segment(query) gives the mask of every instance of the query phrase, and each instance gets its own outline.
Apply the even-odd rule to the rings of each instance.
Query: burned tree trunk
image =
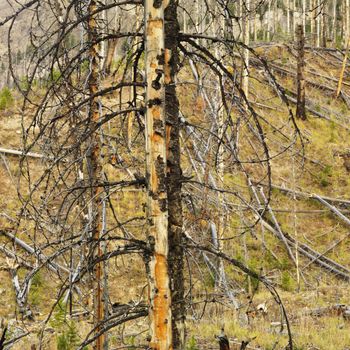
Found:
[[[0,340],[0,350],[4,350],[5,348],[6,335],[8,328],[7,323],[4,322],[4,324],[1,324],[1,328],[3,328],[2,333]]]
[[[165,110],[164,63],[165,59],[164,50],[164,12],[166,1],[145,0],[145,46],[146,50],[145,63],[147,88],[146,93],[146,136],[147,204],[148,230],[149,240],[154,251],[150,258],[149,267],[150,305],[149,313],[150,317],[151,340],[150,349],[165,350],[172,349],[172,328],[171,305],[171,296],[168,265],[168,205],[166,179],[166,168],[167,164],[166,149]]]
[[[305,66],[304,53],[305,40],[304,33],[302,25],[298,25],[297,30],[298,45],[297,46],[298,55],[297,68],[297,100],[296,117],[306,121],[305,98],[305,85],[304,70]]]
[[[169,271],[171,282],[170,286],[172,295],[172,324],[173,346],[175,350],[180,349],[184,349],[185,335],[185,316],[183,262],[184,254],[182,242],[183,233],[182,231],[183,223],[181,193],[182,179],[182,174],[180,162],[180,130],[179,103],[176,92],[176,76],[178,72],[178,42],[179,24],[177,18],[177,0],[170,0],[168,5],[165,9],[165,92],[166,95],[165,104],[167,146],[167,185],[169,220],[168,225],[169,253]]]
[[[250,12],[250,0],[246,0],[244,4],[243,5],[242,10],[244,6],[244,9],[242,14],[243,30],[243,40],[245,45],[249,47],[250,37],[250,18],[249,20]],[[243,54],[243,58],[242,81],[242,90],[243,90],[246,97],[248,100],[249,86],[249,50],[245,49],[244,49]]]
[[[327,12],[328,4],[326,0],[324,0],[323,4],[322,5],[322,13],[321,11],[322,19],[322,46],[326,48],[327,46],[327,22],[328,24]],[[305,30],[304,31],[305,33]]]
[[[99,45],[96,43],[98,34],[96,29],[98,28],[96,19],[97,3],[95,0],[91,0],[88,7],[88,37],[90,45],[89,55],[90,57],[90,69],[88,83],[90,99],[89,104],[89,128],[92,133],[90,140],[91,147],[88,172],[89,171],[91,206],[91,211],[92,215],[91,219],[92,245],[92,258],[101,257],[102,253],[100,242],[100,234],[102,229],[101,218],[101,187],[95,185],[100,182],[102,169],[100,153],[101,151],[100,139],[97,131],[97,125],[99,121],[99,102],[98,97],[93,97],[97,94],[99,86]],[[100,333],[101,329],[100,323],[103,319],[104,314],[102,288],[102,263],[97,263],[93,269],[94,324],[96,333]],[[105,336],[101,335],[96,338],[94,349],[98,350],[102,350]]]
[[[117,43],[117,39],[112,39],[108,41],[107,51],[106,58],[104,62],[104,67],[103,67],[106,74],[110,74],[111,72],[111,68],[113,60],[114,54],[116,47]]]

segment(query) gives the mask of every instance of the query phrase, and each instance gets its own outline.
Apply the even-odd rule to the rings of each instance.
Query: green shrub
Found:
[[[85,59],[81,62],[80,67],[80,73],[83,74],[87,74],[89,71],[90,63],[88,59]]]
[[[336,126],[333,120],[330,123],[330,135],[329,142],[335,142],[336,140],[336,136],[337,132],[336,130]]]
[[[41,298],[41,289],[43,282],[40,272],[37,272],[33,277],[31,282],[31,286],[29,296],[29,301],[31,305],[38,306],[40,302]]]
[[[0,92],[0,110],[4,110],[12,106],[14,101],[11,91],[8,87],[4,87]]]
[[[49,82],[52,83],[57,83],[61,78],[61,72],[57,69],[52,69],[51,74],[50,72]]]
[[[124,340],[125,344],[129,345],[130,347],[134,347],[135,345],[136,337],[133,335],[131,335],[127,337]]]
[[[186,350],[199,350],[199,347],[198,349],[196,338],[195,340],[194,336],[191,336],[191,337],[188,341],[186,345]]]
[[[79,339],[77,329],[74,321],[70,321],[66,326],[64,331],[57,336],[57,349],[60,350],[72,350],[76,349],[79,344]]]
[[[323,170],[320,172],[319,176],[319,180],[322,187],[327,187],[330,183],[329,179],[332,175],[332,170],[333,170],[331,166],[327,165],[328,166],[325,166]]]
[[[29,81],[27,77],[22,77],[19,82],[19,86],[21,90],[26,91],[28,91],[30,87],[30,85]]]
[[[257,291],[259,289],[259,285],[260,281],[256,278],[255,277],[247,276],[245,282],[244,286],[246,291],[249,292],[249,281],[253,292]],[[255,270],[254,272],[256,272]]]
[[[209,270],[204,276],[204,283],[205,287],[210,288],[214,288],[215,286],[215,277]]]
[[[282,273],[281,284],[281,288],[286,291],[292,291],[294,287],[294,284],[292,279],[290,275],[287,271],[283,271]]]
[[[79,344],[79,337],[77,328],[75,322],[67,317],[67,312],[65,303],[61,301],[56,305],[53,315],[52,319],[49,324],[54,328],[57,333],[57,350],[73,350],[77,348]]]
[[[66,318],[66,308],[65,304],[61,301],[59,301],[54,310],[52,319],[50,320],[50,324],[53,328],[57,329],[61,329],[64,326]]]

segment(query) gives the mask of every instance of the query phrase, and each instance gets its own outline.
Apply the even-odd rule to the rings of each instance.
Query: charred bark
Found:
[[[5,345],[4,345],[6,338],[7,326],[6,324],[2,332],[2,334],[0,340],[0,350],[3,350]]]
[[[180,128],[179,103],[176,92],[176,76],[179,69],[178,44],[179,24],[177,18],[177,12],[178,0],[170,0],[168,5],[165,9],[165,103],[167,146],[167,188],[169,220],[168,225],[169,255],[168,259],[169,265],[170,285],[172,296],[172,327],[173,345],[174,349],[184,349],[185,335],[185,328],[184,277],[183,273],[184,263],[184,252],[182,242],[183,233],[182,231],[183,223],[181,193],[182,179],[182,173],[180,161]]]
[[[303,29],[303,25],[298,25],[297,30],[298,45],[297,49],[298,51],[297,74],[297,100],[296,117],[306,121],[305,97],[305,79],[304,75],[305,65],[304,53],[305,43],[305,38]]]
[[[95,131],[91,136],[90,142],[89,177],[91,189],[91,211],[92,215],[91,222],[91,227],[92,241],[91,252],[93,257],[100,257],[102,253],[100,242],[100,234],[102,229],[101,216],[101,198],[102,188],[99,186],[94,186],[101,181],[102,168],[100,159],[101,147],[98,133]],[[98,130],[97,126],[100,118],[99,113],[99,101],[96,95],[99,88],[99,69],[100,65],[99,58],[99,45],[96,44],[98,35],[97,31],[98,29],[96,16],[97,4],[96,0],[91,0],[88,6],[88,37],[90,45],[89,55],[90,57],[90,69],[88,81],[89,93],[91,97],[89,103],[89,124],[90,130]],[[98,262],[93,269],[93,291],[94,321],[97,335],[100,331],[100,324],[104,316],[102,282],[102,263]],[[96,339],[93,349],[102,350],[104,341],[104,335],[100,334]]]

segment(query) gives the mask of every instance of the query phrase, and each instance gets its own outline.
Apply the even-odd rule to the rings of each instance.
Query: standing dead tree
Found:
[[[169,254],[168,259],[172,305],[172,333],[173,349],[178,350],[185,348],[185,319],[186,317],[184,267],[183,226],[182,187],[183,178],[181,166],[181,145],[180,141],[181,121],[179,107],[179,102],[176,84],[180,67],[178,46],[179,40],[179,25],[177,17],[178,4],[178,0],[169,0],[166,5],[164,12],[164,28],[165,32],[164,45],[164,68],[165,102],[166,134],[167,162],[167,179],[166,183],[167,187],[168,211],[168,238]]]
[[[167,162],[166,131],[165,104],[166,91],[164,85],[164,78],[169,79],[169,73],[165,72],[167,68],[165,61],[170,62],[164,47],[165,38],[164,23],[164,14],[166,1],[146,1],[145,6],[145,42],[145,59],[146,65],[145,70],[147,87],[146,92],[146,117],[145,121],[146,155],[146,164],[147,202],[148,238],[153,250],[149,264],[150,323],[151,337],[150,347],[154,349],[167,350],[173,349],[172,338],[171,293],[168,266],[169,245],[168,240],[168,201],[166,180]]]
[[[89,51],[90,69],[88,76],[88,82],[90,99],[89,104],[89,128],[92,133],[90,137],[90,147],[87,159],[89,180],[91,188],[91,192],[90,196],[91,206],[90,212],[91,218],[91,233],[93,245],[91,246],[92,256],[100,258],[102,254],[101,242],[100,239],[102,232],[102,188],[97,185],[101,182],[102,176],[101,153],[101,137],[98,131],[98,124],[100,120],[100,107],[98,94],[99,88],[99,70],[100,66],[99,57],[98,32],[97,19],[95,14],[97,10],[97,4],[95,0],[91,0],[88,6],[88,17],[87,21],[88,35],[88,40],[91,44]],[[94,267],[93,272],[94,323],[96,326],[96,332],[100,332],[100,324],[104,316],[103,295],[103,289],[102,262],[98,262]],[[104,334],[97,337],[95,345],[95,350],[102,350],[104,343]]]
[[[54,259],[68,270],[67,275],[55,274],[52,290],[57,297],[56,306],[69,290],[73,307],[81,307],[88,315],[93,314],[94,325],[80,346],[95,342],[97,350],[102,347],[105,334],[122,324],[149,314],[151,322],[151,347],[183,349],[185,341],[185,317],[190,297],[184,291],[194,287],[186,278],[191,272],[184,271],[184,259],[203,258],[210,264],[212,258],[228,261],[225,242],[254,231],[257,220],[252,216],[256,209],[250,202],[249,193],[224,178],[233,174],[240,182],[245,173],[254,172],[262,178],[271,179],[270,159],[280,157],[280,152],[270,153],[268,142],[282,142],[284,150],[298,138],[292,113],[287,124],[272,125],[254,109],[240,82],[239,68],[244,65],[243,60],[231,52],[245,52],[258,58],[254,50],[227,33],[228,21],[234,21],[234,15],[225,2],[203,2],[201,6],[208,10],[202,21],[193,20],[203,33],[180,33],[177,18],[178,1],[145,1],[145,19],[141,31],[130,29],[126,20],[119,29],[108,30],[102,12],[116,9],[125,15],[142,10],[143,1],[102,2],[78,1],[68,4],[59,12],[44,1],[34,10],[33,25],[30,29],[33,52],[24,86],[13,71],[19,89],[24,95],[22,128],[24,152],[40,150],[43,155],[40,167],[25,157],[21,158],[19,190],[22,206],[16,228],[18,233],[27,227],[23,234],[48,260],[39,264],[35,271],[43,270]],[[145,308],[143,289],[138,285],[132,298],[139,298],[142,308],[131,308],[117,317],[112,307],[114,298],[118,298],[118,278],[126,278],[119,272],[130,273],[117,265],[122,254],[129,265],[146,266],[149,284],[150,309]],[[242,207],[249,213],[245,222],[216,237],[220,242],[210,251],[201,248],[213,244],[214,229],[208,235],[208,228],[222,226],[222,205],[230,216],[238,217],[236,209]],[[122,40],[123,46],[115,49],[121,55],[111,63],[111,74],[101,79],[98,47],[103,41]],[[101,264],[108,260],[118,266],[110,270],[109,281],[114,284],[108,295],[103,295],[101,283]],[[214,36],[206,35],[206,21],[210,21],[214,3],[216,13],[225,13],[225,23],[217,22]],[[222,181],[210,181],[218,160],[226,164],[220,174]],[[198,80],[187,82],[189,65],[197,66]],[[224,287],[231,290],[240,285],[233,276],[227,276]],[[209,110],[211,89],[214,85],[217,106]],[[105,229],[102,229],[102,202],[107,203]],[[96,301],[93,309],[83,301],[94,296]],[[185,230],[193,236],[193,246],[189,246]],[[83,295],[76,297],[73,287],[78,285]],[[262,59],[263,71],[275,82]],[[188,94],[178,93],[182,86],[189,86]],[[91,292],[91,272],[94,271],[94,287]],[[54,312],[54,306],[46,320],[45,326]],[[31,110],[29,122],[26,114],[29,106]],[[243,263],[238,268],[250,272]],[[132,202],[132,207],[125,208],[125,202]],[[139,282],[147,283],[144,273]],[[218,121],[215,110],[222,112]],[[104,253],[101,249],[102,244],[108,245]],[[133,194],[123,200],[128,190]],[[147,217],[142,212],[145,201]],[[283,101],[283,94],[275,83]],[[181,152],[183,146],[189,153]]]
[[[305,61],[304,57],[305,53],[305,37],[303,27],[302,25],[298,25],[297,30],[297,38],[298,42],[297,49],[298,54],[297,63],[297,98],[296,117],[306,121],[305,98],[305,79],[304,75],[305,65]]]

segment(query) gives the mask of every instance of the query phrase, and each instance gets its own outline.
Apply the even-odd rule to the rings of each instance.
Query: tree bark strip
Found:
[[[110,39],[108,42],[106,57],[105,61],[104,62],[104,67],[103,67],[106,74],[110,74],[111,72],[111,68],[113,60],[116,47],[117,43],[117,39]]]
[[[245,4],[244,5],[244,12],[242,20],[243,22],[243,40],[245,45],[249,47],[250,39],[250,17],[249,19],[250,13],[250,0],[246,0]],[[245,49],[244,48],[243,55],[243,60],[242,81],[242,90],[243,90],[246,97],[248,98],[249,88],[249,50]]]
[[[165,350],[173,349],[172,340],[171,296],[168,265],[168,201],[167,196],[166,173],[167,160],[166,153],[165,110],[165,92],[164,81],[165,57],[164,44],[165,40],[164,25],[164,10],[169,2],[162,0],[146,0],[145,5],[145,32],[146,57],[145,61],[147,86],[146,93],[146,162],[147,194],[148,204],[147,208],[149,241],[154,251],[150,258],[149,267],[150,305],[150,322],[151,336],[150,349]]]
[[[92,222],[91,221],[92,243],[92,252],[93,256],[101,257],[102,253],[100,242],[100,234],[102,229],[101,216],[101,198],[102,188],[94,184],[100,183],[102,168],[100,158],[101,148],[99,136],[97,130],[91,135],[91,148],[89,174],[91,188]],[[97,4],[96,0],[90,0],[88,7],[88,39],[91,46],[89,50],[90,62],[90,69],[88,81],[89,95],[92,96],[89,103],[89,116],[90,130],[96,130],[100,119],[99,110],[99,101],[96,95],[99,88],[99,70],[100,66],[99,51],[99,45],[97,44],[98,28],[95,13],[97,9]],[[99,325],[103,319],[104,313],[103,308],[102,275],[102,263],[97,263],[93,269],[94,317],[94,323],[97,327],[95,332],[98,334],[102,328]],[[104,341],[104,335],[102,334],[97,337],[93,348],[97,350],[102,350]]]
[[[338,98],[341,92],[343,81],[345,71],[348,58],[349,54],[350,40],[350,35],[347,39],[347,41],[345,53],[339,78],[338,85],[336,93],[336,98]]]

